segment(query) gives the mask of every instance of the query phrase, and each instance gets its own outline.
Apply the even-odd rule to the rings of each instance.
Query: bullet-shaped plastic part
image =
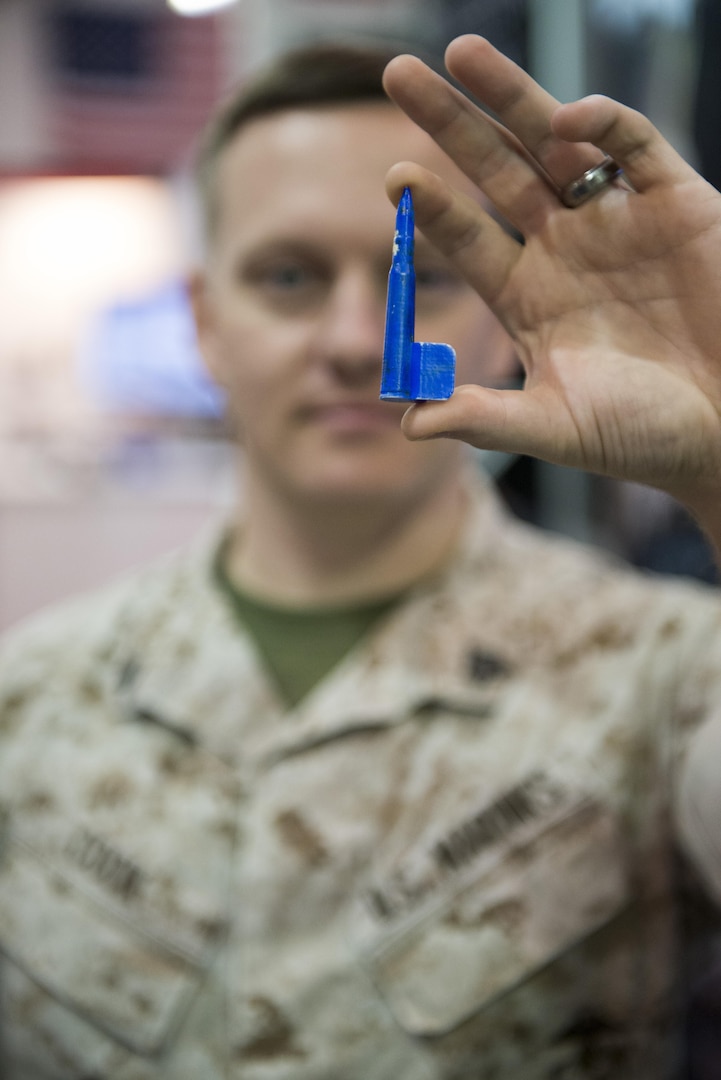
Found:
[[[451,346],[441,343],[414,343],[415,319],[414,223],[414,212],[410,189],[405,188],[398,206],[391,267],[389,271],[383,363],[380,393],[381,400],[440,400],[448,398],[453,393],[455,377],[455,354]]]
[[[410,395],[411,357],[415,325],[415,275],[413,258],[414,252],[414,214],[410,190],[405,188],[397,209],[392,261],[388,279],[385,334],[380,397],[384,399],[408,400]]]

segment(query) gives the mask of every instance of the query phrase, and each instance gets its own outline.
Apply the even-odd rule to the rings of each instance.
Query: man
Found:
[[[661,309],[659,339],[642,333],[642,315],[657,303],[642,266],[635,295],[621,265],[653,250],[652,283],[663,284],[659,234],[684,240],[687,275],[698,235],[684,220],[628,222],[609,249],[603,242],[627,192],[616,183],[573,211],[530,161],[535,149],[560,188],[599,160],[586,139],[605,103],[570,107],[559,135],[550,133],[550,99],[500,56],[462,38],[449,61],[481,89],[516,136],[507,137],[416,60],[393,60],[386,85],[420,128],[381,95],[382,56],[326,47],[286,58],[227,107],[205,138],[200,172],[208,232],[207,263],[192,285],[199,337],[209,367],[225,389],[242,448],[242,498],[222,539],[29,626],[6,645],[0,676],[0,788],[6,819],[0,877],[5,1078],[403,1079],[672,1076],[677,1059],[677,842],[712,889],[718,885],[718,785],[707,763],[719,737],[713,711],[721,698],[721,612],[717,597],[690,586],[654,585],[581,550],[506,520],[457,437],[662,481],[715,515],[712,410],[664,365],[652,372],[671,330]],[[418,238],[417,338],[455,346],[462,388],[446,403],[415,405],[406,417],[377,399],[393,210],[382,192],[385,173],[393,193],[410,181],[421,223],[446,256]],[[510,363],[510,341],[473,289],[478,288],[512,331],[530,375],[524,394],[497,389]],[[716,341],[701,325],[687,337],[686,360],[710,394]],[[527,236],[524,248],[487,215],[475,182]],[[649,412],[617,381],[626,342],[629,375],[657,404]],[[680,422],[659,407],[669,379],[675,400],[690,402]],[[629,311],[619,327],[604,312],[624,303]],[[470,180],[424,132],[425,126],[470,174]],[[609,277],[625,284],[611,302]]]

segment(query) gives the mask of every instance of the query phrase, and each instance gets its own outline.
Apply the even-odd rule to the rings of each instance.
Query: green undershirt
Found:
[[[349,606],[324,608],[287,608],[262,601],[240,590],[230,579],[225,566],[226,542],[219,545],[213,564],[214,578],[230,605],[237,619],[252,638],[286,704],[293,708],[342,660],[379,619],[390,612],[400,599],[398,594],[372,602]]]

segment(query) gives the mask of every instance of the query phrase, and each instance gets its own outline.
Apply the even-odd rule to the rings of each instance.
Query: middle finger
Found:
[[[465,35],[452,41],[446,52],[446,62],[450,73],[496,114],[503,125],[514,134],[558,188],[562,188],[601,161],[604,155],[590,143],[566,143],[551,131],[551,118],[560,103],[539,85],[530,75],[482,38],[472,35]]]

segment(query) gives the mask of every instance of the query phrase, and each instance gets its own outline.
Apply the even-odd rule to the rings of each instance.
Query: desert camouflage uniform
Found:
[[[652,585],[586,551],[507,521],[488,492],[479,492],[459,555],[446,573],[423,583],[294,712],[285,711],[210,574],[211,546],[171,559],[130,581],[33,623],[6,645],[0,677],[0,793],[4,814],[0,869],[4,1080],[492,1080],[658,1079],[672,1073],[670,982],[675,963],[673,849],[683,745],[721,699],[721,606],[716,596],[690,585]],[[704,792],[694,783],[683,816],[690,834],[700,812],[698,848],[716,878],[718,847],[703,834]]]

